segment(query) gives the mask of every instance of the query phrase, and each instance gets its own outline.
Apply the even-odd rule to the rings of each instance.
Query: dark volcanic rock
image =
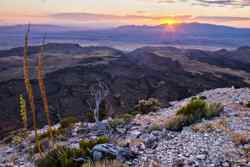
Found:
[[[80,119],[89,120],[89,115],[90,111],[87,101],[93,99],[90,95],[89,89],[95,82],[102,81],[106,83],[110,90],[110,94],[105,100],[106,107],[102,110],[102,114],[113,116],[122,112],[126,112],[132,109],[139,99],[146,99],[152,97],[158,98],[164,105],[168,105],[168,101],[176,100],[196,94],[204,90],[222,87],[229,87],[233,86],[242,87],[248,86],[244,79],[237,76],[221,73],[214,74],[212,73],[192,73],[184,70],[180,63],[167,57],[163,57],[148,51],[132,52],[126,55],[119,51],[113,50],[108,50],[112,58],[98,60],[96,57],[85,59],[80,59],[82,63],[78,63],[74,66],[67,67],[51,72],[47,73],[46,80],[46,84],[49,101],[50,112],[54,123],[58,121],[63,117],[68,116],[76,116]],[[25,93],[25,91],[22,79],[13,79],[8,81],[0,82],[0,134],[3,135],[9,131],[20,127],[18,103],[18,96]],[[36,80],[32,80],[36,96],[37,114],[39,125],[46,125],[45,113],[44,115],[40,94]],[[94,52],[94,49],[84,48],[89,51]],[[179,52],[175,48],[174,53]],[[99,48],[99,52],[103,49]],[[86,61],[89,63],[84,63]]]

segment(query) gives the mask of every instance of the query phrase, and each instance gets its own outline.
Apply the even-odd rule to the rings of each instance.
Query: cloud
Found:
[[[223,16],[196,16],[198,17],[194,17],[193,20],[204,21],[209,21],[222,22],[226,22],[241,21],[250,21],[250,17],[239,17]]]
[[[67,25],[71,25],[91,27],[95,28],[96,27],[106,27],[124,25],[132,25],[130,24],[139,25],[156,25],[163,24],[169,19],[174,19],[180,22],[187,22],[185,23],[195,22],[215,24],[229,25],[234,26],[239,26],[250,27],[250,17],[240,17],[234,16],[236,17],[226,16],[203,16],[181,15],[172,16],[166,15],[155,16],[153,15],[147,15],[150,13],[138,12],[137,14],[131,15],[115,15],[111,14],[91,13],[57,13],[46,15],[27,15],[19,16],[18,18],[8,19],[8,22],[21,23],[25,20],[29,21],[35,24],[50,24]],[[6,19],[0,17],[0,24],[4,24]]]
[[[190,15],[171,16],[155,16],[137,15],[114,15],[104,14],[86,13],[55,13],[57,14],[53,14],[49,15],[50,18],[59,19],[69,20],[84,21],[108,21],[127,20],[159,20],[169,18],[181,19],[181,20],[190,18],[192,16]]]
[[[250,6],[250,0],[139,0],[142,1],[151,2],[162,3],[166,3],[183,2],[193,2],[191,3],[195,5],[206,6],[217,6],[221,7],[228,6],[241,7],[245,7]]]
[[[199,2],[201,6],[202,5],[206,5],[209,6],[214,5],[223,7],[226,6],[230,6],[241,7],[250,6],[250,0],[196,0],[198,4]]]
[[[157,25],[162,24],[168,19],[174,19],[179,21],[188,23],[193,22],[197,22],[215,24],[232,25],[236,22],[241,23],[243,23],[247,25],[250,25],[250,17],[245,17],[217,16],[200,16],[184,15],[170,16],[166,15],[158,16],[150,16],[145,13],[145,14],[142,12],[138,12],[137,11],[138,15],[117,15],[107,14],[85,13],[58,13],[52,14],[48,16],[50,19],[60,22],[59,21],[67,23],[69,22],[79,24],[92,24],[115,25],[126,25],[130,24],[143,25]]]

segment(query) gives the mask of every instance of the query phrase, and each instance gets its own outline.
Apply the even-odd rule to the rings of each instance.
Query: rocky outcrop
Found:
[[[89,47],[83,48],[78,45],[68,44],[48,44],[46,47],[46,56],[45,61],[46,67],[46,87],[48,92],[51,117],[56,124],[61,118],[71,115],[76,116],[82,120],[89,121],[90,110],[87,101],[93,100],[89,93],[90,86],[99,81],[105,82],[110,89],[110,93],[105,102],[109,107],[104,107],[102,113],[107,116],[114,116],[132,110],[139,99],[146,99],[152,97],[159,99],[164,106],[168,106],[169,101],[177,100],[183,98],[188,97],[204,90],[222,87],[230,87],[233,85],[237,87],[247,87],[248,73],[242,71],[240,72],[209,65],[192,60],[189,60],[182,50],[175,48],[144,48],[136,50],[130,53],[125,53],[111,48],[101,47]],[[0,58],[0,63],[6,66],[0,74],[0,109],[0,137],[3,137],[5,133],[20,127],[18,107],[18,96],[25,93],[22,76],[21,52],[22,48],[9,50],[11,56],[2,51],[2,55]],[[36,79],[32,81],[35,91],[39,125],[42,127],[46,123]],[[34,71],[35,58],[38,51],[38,47],[34,47],[31,51],[31,71]]]
[[[250,100],[250,89],[246,88],[237,89],[233,88],[221,88],[203,92],[197,95],[204,98],[208,102],[214,102],[221,103],[224,107],[220,115],[210,120],[205,120],[186,127],[182,131],[177,132],[166,130],[163,125],[166,120],[176,113],[176,111],[188,102],[192,97],[178,101],[171,102],[172,106],[167,108],[163,108],[156,112],[145,115],[137,115],[131,121],[124,125],[111,129],[109,135],[112,140],[110,144],[96,145],[92,151],[97,159],[107,153],[119,157],[121,152],[125,157],[131,154],[125,154],[127,149],[137,155],[135,159],[128,158],[125,162],[131,166],[139,167],[144,166],[146,167],[152,165],[166,167],[164,166],[174,167],[178,166],[193,167],[227,167],[250,166],[249,154],[244,151],[250,147],[250,139],[243,142],[239,142],[235,139],[235,135],[245,134],[245,138],[249,137],[250,127],[249,123],[250,119],[250,109],[246,105]],[[0,151],[0,164],[8,164],[11,166],[22,166],[22,164],[27,164],[32,167],[33,162],[27,159],[28,154],[27,150],[33,143],[28,137],[21,145],[2,145]],[[86,139],[96,138],[98,134],[94,123],[76,123],[71,132],[71,134],[62,144],[72,147],[78,147],[79,140]],[[159,125],[161,128],[151,128],[153,125]],[[107,120],[102,122],[106,124]],[[127,148],[125,150],[119,147]],[[13,156],[15,160],[12,162]],[[39,132],[42,133],[44,129]]]

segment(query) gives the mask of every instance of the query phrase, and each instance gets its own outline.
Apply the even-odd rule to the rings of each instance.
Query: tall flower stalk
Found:
[[[30,28],[30,26],[28,26],[28,29],[26,33],[25,34],[25,40],[24,51],[23,64],[24,82],[25,86],[28,96],[29,103],[31,108],[32,116],[33,128],[35,132],[35,137],[36,147],[38,148],[38,152],[42,155],[42,153],[39,140],[37,129],[36,115],[36,111],[35,100],[33,90],[30,79],[29,61],[28,47],[28,43]]]
[[[45,112],[48,124],[48,128],[49,136],[52,142],[53,138],[51,124],[52,126],[49,111],[48,98],[47,96],[45,83],[44,78],[45,77],[44,70],[44,64],[43,60],[44,54],[45,36],[44,35],[43,41],[41,47],[40,54],[38,56],[38,61],[36,69],[37,73],[37,77],[39,85],[41,95],[43,102],[44,112]]]
[[[19,97],[19,105],[21,120],[23,124],[23,127],[26,131],[28,126],[27,123],[27,114],[26,101],[23,95],[21,94]]]

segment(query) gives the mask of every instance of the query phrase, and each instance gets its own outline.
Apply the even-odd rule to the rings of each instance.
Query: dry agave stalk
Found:
[[[27,114],[26,101],[23,95],[21,94],[19,97],[19,104],[20,112],[21,120],[23,124],[25,130],[27,130],[27,126],[28,128],[27,123]]]
[[[38,61],[36,71],[37,69],[37,77],[41,94],[43,102],[44,109],[44,113],[45,112],[48,124],[48,128],[49,136],[52,142],[53,138],[53,134],[52,133],[51,122],[49,112],[48,99],[46,91],[46,88],[44,78],[44,64],[43,60],[44,54],[45,36],[44,35],[42,46],[41,44],[41,49],[40,53],[38,57]]]
[[[28,29],[26,33],[25,34],[25,40],[24,51],[23,64],[24,80],[25,86],[28,96],[29,103],[31,108],[32,116],[33,128],[35,132],[35,137],[36,147],[37,147],[40,154],[41,156],[42,154],[40,143],[38,136],[37,128],[36,115],[36,111],[35,100],[33,90],[30,79],[29,63],[28,46],[28,40],[29,36],[30,26],[28,26]]]

